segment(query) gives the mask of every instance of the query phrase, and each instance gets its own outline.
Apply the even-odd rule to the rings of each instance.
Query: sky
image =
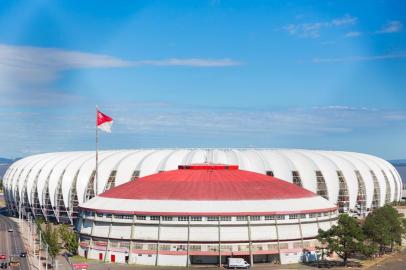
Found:
[[[209,147],[231,148],[297,148],[354,151],[372,154],[388,159],[406,158],[406,3],[402,0],[346,1],[241,1],[237,0],[181,1],[92,1],[2,0],[0,4],[0,137],[0,156],[12,158],[53,151],[91,150],[95,149],[95,106],[114,119],[113,133],[100,135],[100,149]]]

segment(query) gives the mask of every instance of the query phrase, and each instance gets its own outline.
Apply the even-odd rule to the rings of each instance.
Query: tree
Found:
[[[47,244],[48,248],[48,252],[50,256],[52,259],[52,264],[54,264],[54,260],[55,258],[59,253],[61,249],[61,247],[59,243],[58,233],[57,230],[53,229],[51,225],[52,224],[47,224],[44,232],[43,233],[43,239],[46,244]]]
[[[380,254],[382,254],[387,246],[390,246],[391,251],[393,250],[393,246],[396,244],[401,245],[402,234],[404,233],[404,228],[402,222],[402,216],[398,213],[396,209],[389,205],[384,206],[376,209],[371,213],[367,217],[363,226],[363,230],[366,237],[374,243],[378,245]]]
[[[79,244],[76,233],[69,228],[66,224],[62,224],[59,228],[59,234],[64,243],[64,248],[69,252],[76,255]]]
[[[346,267],[348,259],[353,253],[358,252],[362,252],[364,249],[363,240],[364,242],[364,236],[361,227],[355,218],[351,217],[346,214],[343,214],[339,216],[337,225],[333,225],[330,229],[326,231],[319,229],[319,233],[317,239],[331,252],[335,252],[343,261],[343,263]]]

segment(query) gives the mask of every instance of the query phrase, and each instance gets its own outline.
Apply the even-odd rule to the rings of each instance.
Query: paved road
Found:
[[[399,253],[394,255],[380,263],[376,264],[376,265],[369,268],[367,269],[372,270],[402,270],[406,269],[406,249],[405,249]]]
[[[0,213],[0,254],[4,254],[7,256],[7,260],[11,257],[9,256],[14,254],[19,255],[21,251],[25,251],[23,245],[21,237],[19,233],[17,224],[13,221]],[[30,270],[28,263],[26,258],[20,258],[20,268],[16,269],[26,270]],[[13,229],[13,232],[8,232],[9,227]]]

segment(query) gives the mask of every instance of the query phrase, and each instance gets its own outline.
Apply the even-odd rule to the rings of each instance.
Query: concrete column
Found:
[[[222,265],[221,260],[222,259],[221,254],[221,230],[220,215],[218,218],[218,235],[219,245],[218,243],[219,249],[219,267],[223,266]]]
[[[300,235],[302,247],[302,249],[304,248],[303,235],[303,233],[301,223],[301,218],[299,213],[298,217],[299,225]]]
[[[156,251],[156,255],[155,266],[159,265],[158,264],[159,251],[160,237],[161,220],[161,216],[159,216],[159,222],[158,227],[157,238]]]
[[[278,227],[277,217],[275,215],[275,224],[277,239],[277,244],[279,256],[279,263],[281,260],[281,256],[280,241]]]
[[[111,228],[112,228],[113,218],[114,215],[112,214],[110,219],[110,223],[109,228],[107,239],[107,244],[104,258],[104,262],[106,262],[106,259],[110,244]]]
[[[332,222],[331,211],[329,211],[329,218],[330,228],[332,226]]]
[[[133,220],[131,226],[130,242],[129,251],[129,263],[131,263],[133,258],[132,259],[133,255],[132,251],[133,247],[133,240],[135,236],[135,224],[136,218],[135,220],[136,215],[133,215]]]
[[[188,219],[187,234],[187,251],[186,266],[189,267],[189,254],[190,238],[190,224],[191,218],[189,215]]]
[[[95,218],[96,214],[94,211],[92,225],[90,234],[90,238],[89,251],[88,253],[90,253],[90,252],[93,248],[93,233],[95,226]],[[86,215],[84,219],[83,217],[81,220],[82,224],[82,227],[85,219],[86,219]]]
[[[249,247],[249,249],[250,263],[252,267],[254,264],[253,259],[252,248],[251,231],[250,216],[247,216],[248,233]]]

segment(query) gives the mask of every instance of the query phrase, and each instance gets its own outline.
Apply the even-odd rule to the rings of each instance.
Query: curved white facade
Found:
[[[24,209],[23,211],[54,218],[61,222],[74,222],[77,207],[96,194],[100,194],[107,189],[135,179],[162,171],[175,170],[180,165],[202,163],[207,162],[212,163],[238,165],[240,169],[274,176],[286,181],[295,183],[328,199],[331,203],[340,205],[340,211],[364,212],[371,208],[381,206],[388,202],[401,200],[402,180],[395,168],[385,160],[374,156],[353,152],[282,149],[168,149],[161,150],[142,150],[100,151],[99,156],[99,171],[97,181],[93,181],[95,168],[95,152],[70,152],[48,153],[26,157],[12,164],[4,176],[5,195],[8,207],[12,210]]]

